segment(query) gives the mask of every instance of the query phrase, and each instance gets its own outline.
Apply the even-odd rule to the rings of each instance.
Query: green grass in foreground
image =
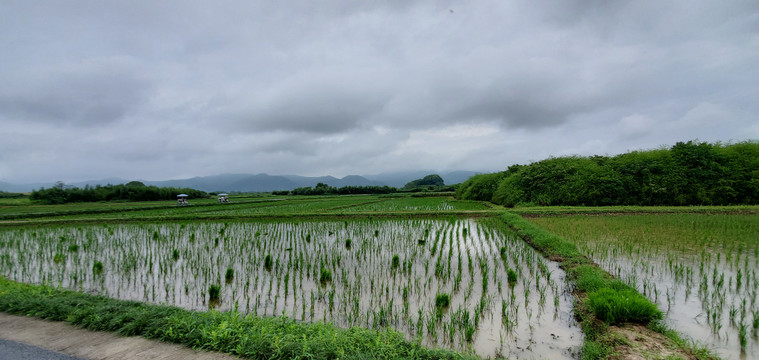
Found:
[[[389,329],[381,331],[360,328],[340,329],[331,324],[319,323],[300,323],[285,317],[268,318],[251,316],[243,316],[236,312],[193,312],[174,307],[119,300],[47,287],[18,283],[0,277],[0,311],[58,321],[64,321],[92,330],[114,331],[124,335],[134,335],[187,345],[194,348],[223,352],[253,359],[286,359],[297,358],[320,359],[477,359],[473,356],[440,349],[428,349],[415,342],[405,340],[403,335]]]

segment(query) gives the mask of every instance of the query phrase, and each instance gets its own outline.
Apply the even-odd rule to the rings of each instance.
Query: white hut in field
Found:
[[[219,194],[218,195],[218,202],[221,203],[228,203],[229,201],[228,196],[229,195],[225,193],[221,193]]]
[[[188,196],[187,194],[178,194],[177,197],[177,205],[179,206],[183,206],[188,204],[187,200]]]

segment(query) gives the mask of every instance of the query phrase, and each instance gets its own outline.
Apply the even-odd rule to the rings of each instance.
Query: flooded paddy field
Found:
[[[676,330],[714,350],[725,359],[759,359],[759,277],[759,216],[735,214],[639,214],[614,216],[590,216],[532,217],[531,221],[575,243],[581,251],[611,273],[635,287],[665,311],[667,323]]]
[[[474,352],[483,357],[574,358],[582,342],[582,335],[572,316],[572,296],[568,291],[563,272],[514,235],[503,233],[475,220],[371,220],[280,222],[206,222],[69,226],[5,229],[0,232],[0,273],[15,281],[56,286],[115,298],[173,305],[198,311],[212,308],[262,316],[286,316],[301,321],[326,321],[342,327],[393,328],[426,345]]]

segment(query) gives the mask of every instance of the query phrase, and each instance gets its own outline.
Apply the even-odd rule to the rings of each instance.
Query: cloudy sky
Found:
[[[496,171],[515,163],[527,163],[551,156],[613,154],[691,140],[733,142],[759,138],[759,1],[669,1],[665,0],[413,1],[400,0],[348,1],[136,1],[0,0],[0,182],[75,181],[110,177],[156,180],[227,173],[256,173],[342,176],[418,169]]]

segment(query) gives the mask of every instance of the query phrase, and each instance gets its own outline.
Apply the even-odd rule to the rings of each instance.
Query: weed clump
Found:
[[[450,295],[446,293],[441,293],[436,295],[435,302],[435,307],[439,309],[447,308],[450,304]]]
[[[272,265],[272,258],[270,254],[267,254],[264,259],[264,268],[269,271],[271,271]]]
[[[325,283],[331,281],[332,279],[332,275],[330,270],[324,267],[322,267],[320,273],[320,281],[321,283]]]
[[[95,261],[92,268],[94,274],[101,274],[103,271],[103,267],[104,269],[103,263],[99,261]]]
[[[395,254],[392,259],[391,264],[391,269],[395,270],[396,269],[398,268],[400,264],[400,260],[399,255]]]
[[[65,260],[65,256],[64,255],[60,253],[56,253],[53,259],[54,263],[58,264],[63,262]]]
[[[70,246],[69,244],[68,251],[71,252],[77,252],[79,250],[79,246],[76,244],[71,244]]]
[[[625,289],[619,290],[608,288],[603,288],[588,295],[588,303],[591,309],[597,318],[611,325],[614,325],[626,322],[633,322],[643,324],[647,324],[651,321],[661,319],[663,315],[654,304],[642,295],[631,289]]]
[[[346,249],[349,250],[351,249],[352,242],[350,238],[348,238],[347,240],[346,238],[345,245]]]
[[[516,283],[517,279],[517,273],[512,269],[508,269],[507,272],[507,277],[508,283],[512,286]]]
[[[213,285],[210,285],[208,290],[209,296],[209,300],[212,301],[218,301],[220,298],[220,285],[215,284],[211,284]]]
[[[172,253],[172,257],[174,261],[177,261],[179,259],[180,255],[178,250],[176,249],[174,249]]]
[[[229,268],[227,268],[225,275],[225,279],[227,283],[230,283],[234,278],[234,268],[233,270],[230,266]]]

